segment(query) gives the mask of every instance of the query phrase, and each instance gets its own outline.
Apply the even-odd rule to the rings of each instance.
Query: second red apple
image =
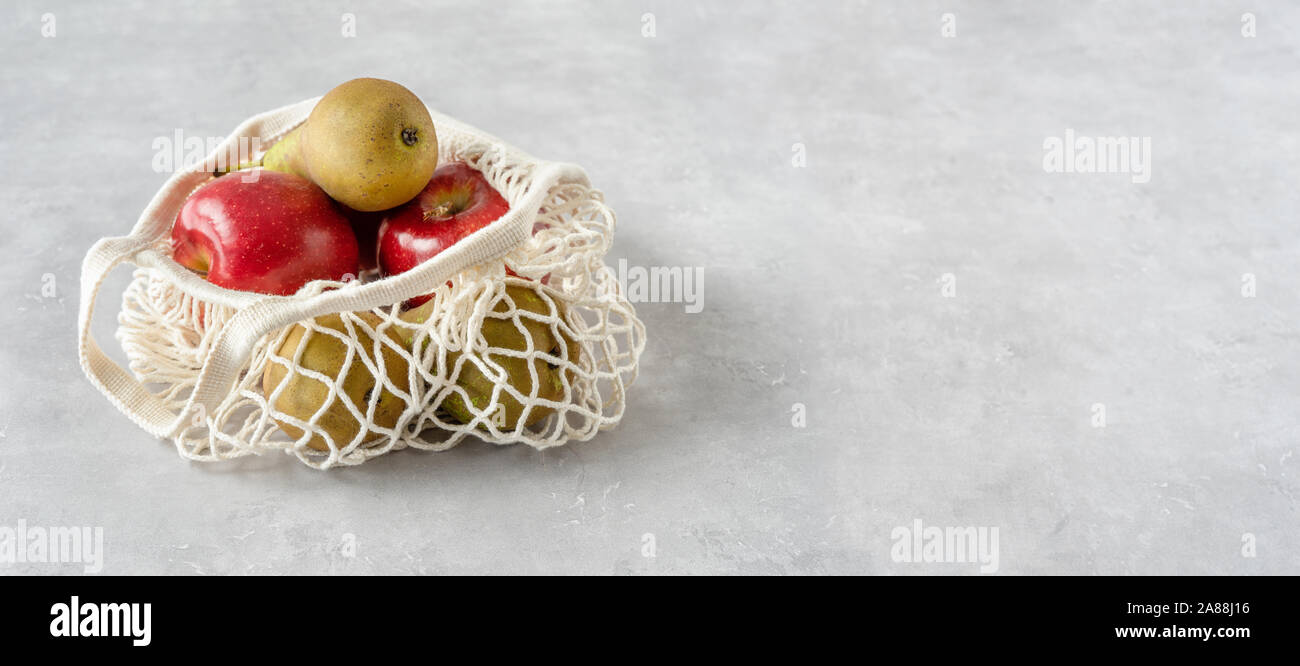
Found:
[[[387,213],[379,229],[378,246],[378,264],[382,275],[387,276],[402,273],[412,269],[504,215],[509,209],[509,204],[491,185],[481,173],[463,162],[453,162],[438,167],[429,183],[420,194],[406,204]],[[428,300],[427,295],[409,300],[408,307],[414,307]]]

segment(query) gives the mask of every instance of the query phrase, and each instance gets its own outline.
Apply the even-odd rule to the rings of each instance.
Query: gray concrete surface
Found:
[[[6,3],[0,23],[0,208],[6,212],[0,298],[6,333],[0,360],[0,525],[103,527],[103,573],[631,573],[970,574],[977,564],[897,562],[897,526],[998,528],[1000,574],[1300,574],[1297,334],[1297,207],[1300,10],[1286,2],[792,3],[683,3],[658,1],[461,7],[420,3]],[[360,468],[318,473],[280,455],[225,465],[190,464],[123,418],[82,377],[74,355],[80,258],[97,237],[125,233],[166,175],[152,170],[153,139],[176,132],[220,137],[252,113],[309,97],[361,74],[400,80],[438,108],[543,157],[583,164],[621,217],[613,263],[704,268],[704,311],[687,315],[679,302],[640,305],[651,338],[623,426],[590,442],[547,452],[474,443],[445,454],[397,453]],[[1151,181],[1138,185],[1128,174],[1046,173],[1043,142],[1070,129],[1079,135],[1149,137]],[[80,564],[0,563],[0,573],[80,574]],[[110,312],[128,273],[119,272],[108,286]],[[1256,37],[1243,37],[1242,12],[1254,12]],[[342,13],[355,14],[356,37],[342,36]],[[107,311],[95,331],[111,341],[113,318]],[[806,406],[806,428],[792,426],[794,404]],[[955,14],[955,37],[942,36],[944,12]],[[55,36],[42,37],[45,13],[54,15]]]

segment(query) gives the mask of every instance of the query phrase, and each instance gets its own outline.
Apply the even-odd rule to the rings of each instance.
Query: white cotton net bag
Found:
[[[172,261],[168,245],[171,225],[187,196],[210,177],[204,172],[179,172],[162,187],[129,236],[101,240],[89,252],[83,265],[79,355],[88,378],[123,412],[152,435],[172,440],[182,457],[212,462],[278,450],[316,468],[357,464],[402,447],[445,451],[471,436],[499,444],[523,443],[540,449],[590,438],[620,422],[645,341],[644,328],[604,259],[612,241],[616,217],[577,166],[539,161],[484,133],[430,110],[439,136],[439,163],[461,160],[480,171],[511,205],[507,214],[413,270],[381,280],[343,282],[317,281],[288,297],[229,290],[211,284]],[[117,337],[129,361],[129,372],[104,355],[89,332],[96,297],[106,275],[124,261],[137,266],[119,312]],[[316,99],[255,116],[236,130],[216,152],[255,137],[267,147],[306,119]],[[428,302],[403,314],[403,302],[427,294]]]

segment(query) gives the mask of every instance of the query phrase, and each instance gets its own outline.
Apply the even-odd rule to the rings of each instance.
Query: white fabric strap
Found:
[[[143,246],[137,239],[130,237],[104,239],[94,245],[88,253],[83,264],[79,310],[79,359],[84,372],[96,387],[120,410],[145,430],[158,437],[170,437],[179,419],[167,409],[162,401],[148,391],[134,376],[103,354],[91,332],[91,328],[97,295],[107,275],[122,262],[131,259]]]

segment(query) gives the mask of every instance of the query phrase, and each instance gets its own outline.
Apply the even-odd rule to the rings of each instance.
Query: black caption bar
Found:
[[[753,650],[753,640],[862,649],[878,644],[1006,649],[1044,644],[1121,653],[1178,653],[1229,650],[1238,654],[1285,645],[1297,629],[1295,578],[946,577],[709,579],[625,580],[492,578],[488,579],[258,577],[254,578],[61,578],[5,577],[0,632],[6,646],[29,646],[52,652],[63,650],[173,653],[202,646],[206,654],[243,649],[239,637],[256,635],[258,641],[282,642],[300,652],[330,651],[362,639],[426,649],[430,640],[471,640],[470,632],[511,637],[491,644],[496,651],[616,636],[633,637],[642,647],[672,645],[671,654],[694,640],[718,649]]]

